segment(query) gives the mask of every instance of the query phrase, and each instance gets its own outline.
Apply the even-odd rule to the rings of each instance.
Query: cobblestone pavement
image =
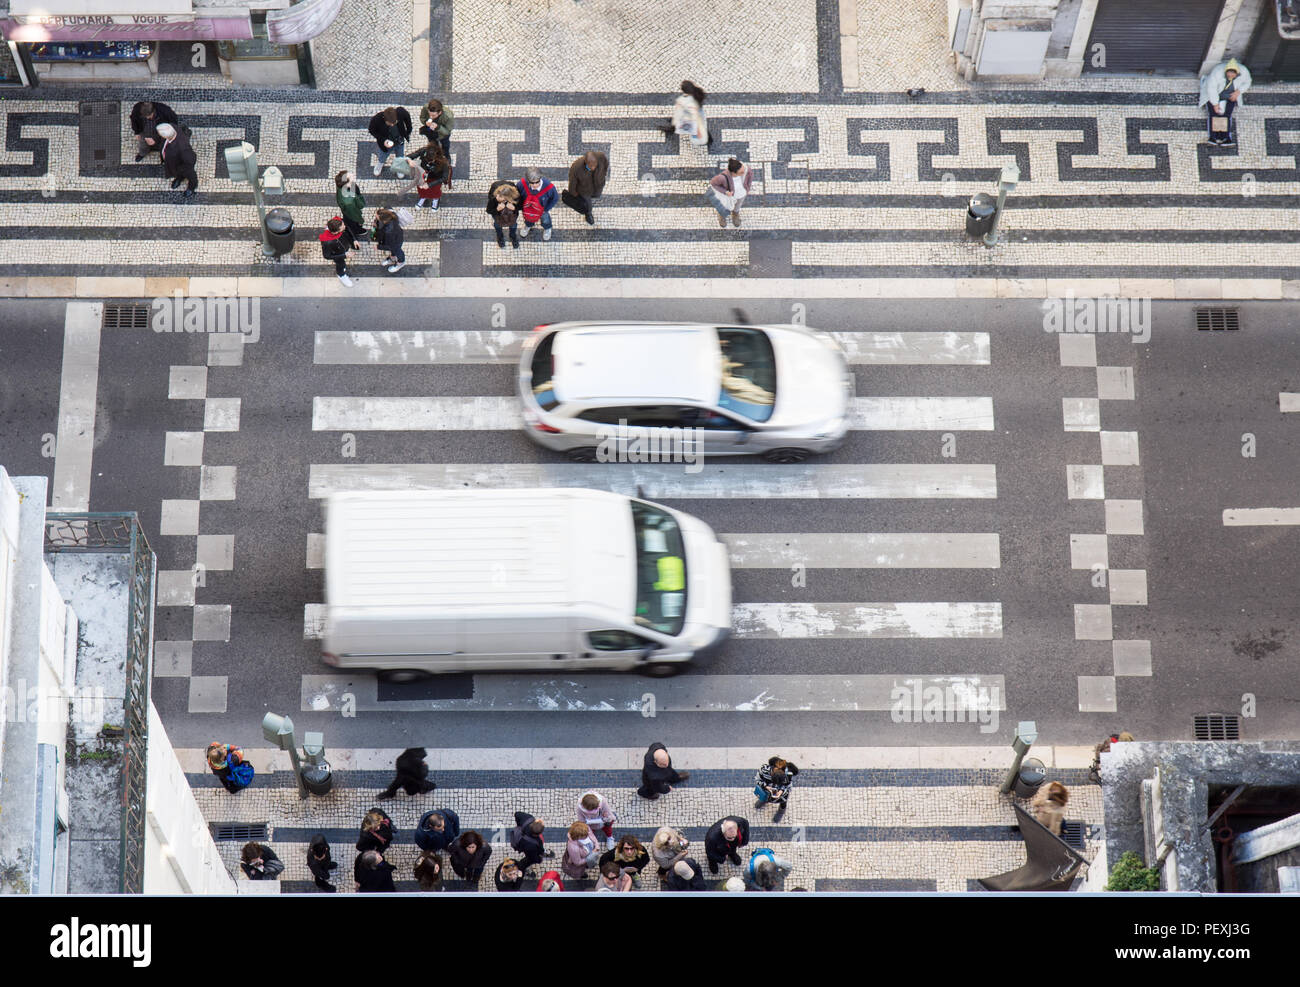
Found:
[[[750,847],[769,847],[795,865],[785,887],[822,891],[970,891],[977,879],[1018,867],[1025,859],[1012,808],[1017,799],[997,793],[1005,769],[986,766],[1005,753],[966,749],[930,749],[926,761],[950,766],[803,770],[782,822],[773,824],[770,809],[753,809],[753,769],[696,768],[688,782],[653,803],[636,797],[637,770],[577,769],[440,770],[434,767],[437,792],[381,803],[399,832],[387,859],[397,867],[398,890],[419,890],[410,872],[419,852],[411,838],[421,814],[446,805],[458,813],[463,830],[476,829],[493,847],[488,869],[477,888],[493,891],[492,873],[509,850],[508,838],[515,810],[529,811],[547,822],[548,848],[560,853],[577,798],[589,788],[602,792],[618,815],[614,837],[630,832],[647,845],[657,828],[666,824],[682,830],[692,844],[691,854],[704,866],[703,841],[707,828],[724,815],[739,815],[751,821]],[[391,761],[396,751],[332,751],[335,787],[328,795],[302,799],[280,754],[270,774],[271,751],[248,751],[260,774],[253,787],[232,797],[202,767],[202,751],[181,751],[193,791],[208,823],[266,824],[270,844],[285,864],[282,891],[315,891],[305,860],[307,842],[319,831],[331,842],[341,892],[352,892],[350,869],[360,820],[392,772],[336,765],[378,765]],[[1103,845],[1101,790],[1085,780],[1090,749],[1056,748],[1052,775],[1071,790],[1067,819],[1080,823],[1084,856],[1094,860]],[[241,840],[218,843],[223,859],[237,878]],[[660,889],[653,865],[643,873],[642,890]],[[739,874],[742,869],[724,862],[714,883]],[[900,765],[917,751],[897,748],[887,753]],[[594,868],[585,881],[566,882],[566,889],[590,890]],[[473,890],[463,882],[449,879],[446,890]],[[710,763],[722,763],[727,752],[714,751]],[[695,766],[677,753],[682,769]],[[559,860],[532,871],[535,878]]]

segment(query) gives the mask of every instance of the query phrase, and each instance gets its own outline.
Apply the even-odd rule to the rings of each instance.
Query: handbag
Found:
[[[414,212],[410,209],[406,207],[398,207],[395,211],[399,225],[403,228],[408,228],[414,225],[416,218]]]
[[[1226,115],[1220,116],[1216,115],[1211,117],[1211,132],[1227,132],[1229,128],[1229,120]]]
[[[756,798],[765,803],[771,799],[770,795],[762,784],[756,784],[754,791]]]

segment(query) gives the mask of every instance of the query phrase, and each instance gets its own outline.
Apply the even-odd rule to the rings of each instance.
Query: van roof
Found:
[[[635,551],[628,497],[603,491],[572,489],[448,490],[348,492],[331,495],[326,506],[326,603],[333,608],[499,609],[504,603],[527,608],[590,603],[630,616],[634,606]]]
[[[637,325],[595,325],[561,331],[553,346],[554,384],[558,396],[564,401],[587,401],[603,399],[660,401],[670,399],[702,403],[712,402],[718,397],[721,377],[721,354],[715,333],[708,326]]]

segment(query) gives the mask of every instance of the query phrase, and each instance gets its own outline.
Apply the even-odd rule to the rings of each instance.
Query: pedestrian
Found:
[[[460,825],[458,815],[448,807],[427,812],[421,817],[414,834],[414,842],[423,850],[437,852],[445,851],[460,834]]]
[[[583,216],[587,224],[594,225],[593,200],[601,196],[608,177],[609,165],[608,156],[603,152],[589,150],[570,164],[567,187],[562,196],[564,203]]]
[[[718,214],[719,225],[725,229],[729,214],[733,224],[737,228],[741,225],[740,209],[750,190],[752,183],[752,170],[734,157],[729,159],[726,166],[710,179],[706,197]]]
[[[435,142],[429,144],[416,154],[422,172],[416,183],[416,190],[418,197],[416,208],[423,207],[438,210],[444,189],[450,190],[452,179],[452,169],[449,161],[440,144]]]
[[[600,865],[599,873],[593,890],[597,892],[631,892],[634,888],[636,870],[630,867],[622,868],[616,863],[612,861]]]
[[[523,881],[525,876],[518,862],[512,858],[505,858],[498,867],[494,876],[494,881],[498,892],[517,892],[521,890]]]
[[[198,186],[198,178],[195,170],[196,156],[190,144],[189,138],[180,130],[178,125],[162,123],[155,127],[156,134],[163,139],[160,152],[165,175],[171,178],[171,189],[177,189],[183,181],[187,183],[187,188],[182,197],[185,201],[193,198]]]
[[[448,855],[453,871],[471,886],[469,890],[475,890],[491,854],[491,847],[487,845],[480,834],[471,830],[463,833],[449,846]]]
[[[160,152],[162,141],[156,130],[157,124],[166,123],[175,128],[179,126],[177,114],[166,104],[160,102],[142,101],[134,104],[129,117],[130,126],[137,139],[137,152],[134,158],[135,162],[140,162],[147,154]]]
[[[358,855],[354,863],[354,878],[356,891],[363,893],[391,893],[396,891],[392,875],[397,868],[385,860],[380,852],[372,849]]]
[[[585,877],[587,870],[598,862],[601,848],[587,824],[579,821],[572,824],[569,828],[565,851],[561,860],[561,869],[567,877],[578,879]]]
[[[748,891],[744,878],[737,876],[733,876],[720,883],[718,890],[730,893],[742,893]]]
[[[241,855],[241,868],[249,880],[265,880],[274,879],[283,872],[284,866],[275,853],[268,846],[255,842],[250,842],[244,845]]]
[[[552,870],[545,873],[539,880],[535,890],[538,892],[564,892],[564,886],[558,872]]]
[[[670,891],[706,891],[708,888],[699,865],[693,858],[687,857],[677,862],[665,877],[662,889]]]
[[[599,860],[602,865],[610,861],[614,861],[621,867],[632,867],[638,875],[650,861],[650,854],[635,836],[630,834],[626,834],[618,840],[613,849],[606,851]]]
[[[1065,813],[1065,806],[1069,799],[1068,789],[1060,782],[1054,781],[1040,787],[1034,794],[1030,804],[1036,819],[1055,835],[1059,836]]]
[[[749,843],[749,822],[742,817],[728,816],[714,823],[707,832],[704,843],[707,863],[711,874],[718,874],[719,864],[725,859],[738,866],[743,864],[736,850]]]
[[[441,891],[443,887],[442,868],[442,858],[438,853],[425,850],[421,852],[413,868],[413,875],[419,883],[421,891],[430,892]]]
[[[544,843],[544,822],[525,812],[515,812],[516,827],[511,832],[510,845],[514,850],[522,855],[518,865],[524,870],[540,862],[545,857],[554,857],[554,852],[545,850]]]
[[[420,111],[419,116],[421,124],[419,132],[430,140],[440,144],[446,157],[450,160],[450,134],[454,126],[454,113],[437,98],[431,98]]]
[[[754,793],[756,797],[755,808],[760,808],[768,803],[776,804],[778,808],[773,817],[773,822],[780,822],[787,808],[794,777],[800,772],[797,766],[778,756],[774,756],[757,770]]]
[[[332,876],[331,872],[338,868],[338,864],[332,860],[330,847],[323,834],[317,833],[310,840],[307,852],[307,866],[314,879],[316,888],[326,892],[337,892],[337,887],[330,882]]]
[[[369,239],[370,235],[366,227],[363,214],[366,202],[353,173],[345,169],[335,175],[336,189],[336,203],[345,226],[357,245]]]
[[[520,210],[525,225],[520,237],[527,237],[534,225],[541,222],[543,241],[550,241],[552,234],[551,210],[558,200],[559,195],[553,183],[543,177],[539,169],[531,167],[516,187],[522,199]]]
[[[377,209],[374,231],[374,239],[383,256],[381,260],[389,273],[395,273],[405,266],[405,256],[403,248],[404,234],[396,213],[392,210],[385,208]],[[396,782],[389,789],[395,793]],[[436,785],[432,785],[427,790],[431,792]],[[380,798],[393,797],[393,795],[385,795]],[[408,794],[412,794],[408,788]]]
[[[374,850],[385,854],[392,843],[396,833],[390,818],[378,808],[373,808],[364,815],[356,848],[360,852]]]
[[[606,850],[614,849],[613,826],[618,818],[603,796],[593,791],[587,791],[580,798],[575,808],[575,815],[578,820],[586,823],[594,832],[599,831],[604,840]]]
[[[211,770],[228,792],[237,793],[250,786],[255,773],[252,765],[245,760],[241,749],[233,745],[214,742],[207,747],[207,760]]]
[[[377,796],[377,800],[386,800],[394,798],[399,787],[408,795],[422,794],[434,791],[437,786],[428,776],[429,770],[425,761],[427,754],[426,748],[407,748],[397,758],[395,764],[396,777],[384,791]],[[395,224],[397,216],[390,210],[380,209],[380,213],[387,212]],[[398,244],[399,250],[401,241],[399,236]]]
[[[756,848],[751,853],[745,873],[747,886],[752,890],[765,891],[776,891],[782,883],[785,875],[792,870],[794,864],[776,855],[770,848]]]
[[[505,229],[509,229],[511,243],[514,249],[519,249],[519,239],[517,229],[517,222],[519,214],[519,192],[513,184],[504,180],[498,180],[491,185],[485,211],[493,220],[498,247],[505,248]]]
[[[1250,72],[1235,59],[1230,59],[1213,67],[1200,82],[1200,105],[1207,107],[1207,140],[1216,145],[1229,147],[1236,146],[1236,126],[1233,117],[1234,111],[1241,103],[1241,95],[1250,88],[1252,81]]]
[[[658,868],[659,877],[663,877],[676,863],[686,858],[689,842],[684,835],[672,827],[664,826],[658,830],[652,840],[650,854]]]
[[[693,146],[710,146],[713,142],[702,107],[707,94],[692,82],[685,79],[680,85],[681,93],[676,99],[669,123],[659,129],[670,135],[674,133],[688,138]]]
[[[336,216],[327,221],[326,229],[320,233],[318,238],[321,244],[322,255],[325,259],[333,261],[338,279],[344,286],[351,287],[355,284],[349,275],[347,265],[347,255],[358,247],[351,233],[345,226],[343,218]]]
[[[664,744],[657,742],[650,746],[644,757],[642,776],[642,785],[637,791],[638,796],[648,799],[655,799],[672,791],[672,785],[686,781],[691,776],[689,772],[679,772],[673,769],[671,759]]]
[[[369,132],[375,139],[379,153],[372,153],[371,163],[375,177],[380,176],[384,169],[390,166],[395,158],[402,155],[405,144],[412,132],[412,123],[408,111],[402,107],[389,107],[377,113],[371,118],[368,128]]]

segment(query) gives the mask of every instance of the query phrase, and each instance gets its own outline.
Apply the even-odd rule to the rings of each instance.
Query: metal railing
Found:
[[[47,513],[45,525],[45,551],[52,553],[129,553],[131,568],[128,603],[128,643],[125,666],[123,744],[121,767],[121,797],[119,887],[121,893],[143,893],[145,851],[148,720],[153,631],[156,560],[135,513]]]

